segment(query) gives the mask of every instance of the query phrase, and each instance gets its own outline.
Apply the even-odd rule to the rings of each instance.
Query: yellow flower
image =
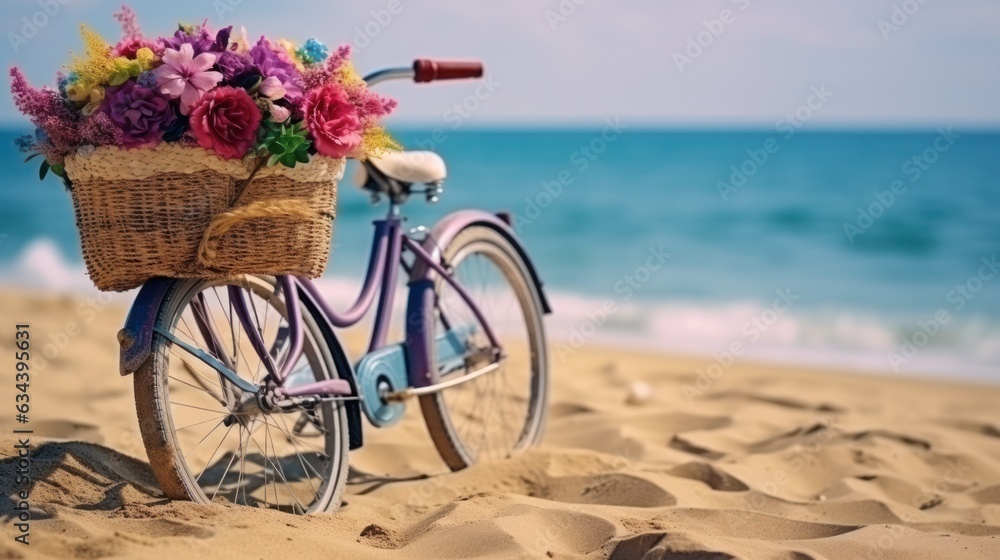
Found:
[[[79,102],[83,102],[88,100],[92,89],[91,85],[79,81],[66,87],[66,96],[72,101]]]
[[[396,140],[392,138],[386,130],[380,126],[376,125],[369,125],[363,132],[361,145],[359,151],[364,157],[376,157],[389,152],[401,151],[402,147]]]
[[[136,55],[136,60],[139,64],[142,72],[148,71],[152,69],[154,63],[158,61],[158,58],[152,50],[146,46],[137,50]]]
[[[71,72],[75,72],[81,83],[98,84],[106,83],[108,79],[114,71],[114,66],[111,56],[111,46],[104,41],[98,34],[85,25],[81,25],[81,33],[84,43],[84,57],[74,56],[68,67]]]
[[[99,85],[93,86],[77,82],[67,88],[67,97],[71,100],[80,103],[87,103],[81,111],[85,116],[89,116],[99,108],[105,97],[105,88]]]
[[[297,69],[301,72],[305,71],[305,66],[299,58],[297,54],[297,49],[294,43],[286,39],[280,39],[278,42],[278,46],[286,52]]]
[[[351,62],[345,61],[338,69],[336,78],[339,83],[344,86],[357,85],[364,85],[364,82],[360,75],[356,72]]]
[[[105,96],[105,88],[102,86],[94,86],[91,90],[89,96],[89,101],[92,103],[98,103],[102,102]]]

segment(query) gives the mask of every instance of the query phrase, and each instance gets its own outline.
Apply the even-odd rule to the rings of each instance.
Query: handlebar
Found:
[[[378,70],[367,75],[363,79],[370,86],[385,81],[399,79],[411,79],[419,84],[438,80],[444,80],[474,78],[480,78],[483,74],[483,63],[476,61],[436,61],[428,59],[416,59],[411,67],[397,67]]]
[[[414,74],[414,81],[419,83],[440,80],[475,78],[480,78],[483,74],[483,63],[476,61],[435,61],[427,59],[416,59],[413,64]]]

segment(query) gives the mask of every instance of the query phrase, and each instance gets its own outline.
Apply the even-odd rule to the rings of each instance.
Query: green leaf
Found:
[[[294,168],[297,163],[308,163],[311,143],[300,121],[292,124],[267,122],[262,127],[262,144],[271,155],[268,161],[269,166],[279,163],[287,167]]]
[[[51,169],[54,174],[60,177],[65,177],[65,172],[64,165],[60,164],[54,164],[56,165],[51,165]]]
[[[24,164],[39,156],[43,154],[40,153],[34,153],[30,155],[24,160]]]
[[[118,70],[112,73],[108,81],[109,85],[114,86],[119,86],[123,84],[130,79],[131,75],[128,69],[121,69],[123,70]]]
[[[50,168],[48,161],[44,161],[41,165],[39,172],[39,179],[44,180]]]

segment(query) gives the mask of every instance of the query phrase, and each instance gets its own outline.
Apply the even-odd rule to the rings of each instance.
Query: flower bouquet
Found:
[[[37,133],[17,139],[29,160],[42,155],[40,178],[50,172],[62,178],[72,195],[85,260],[91,280],[102,290],[129,290],[153,276],[212,278],[246,273],[316,277],[324,271],[329,253],[337,181],[342,177],[346,157],[362,158],[398,148],[379,123],[397,104],[368,90],[349,62],[350,48],[345,45],[330,53],[327,47],[313,38],[300,45],[263,38],[250,42],[245,29],[235,36],[232,26],[216,31],[206,25],[182,26],[170,37],[144,37],[129,6],[115,15],[124,28],[124,38],[112,47],[86,26],[81,27],[86,50],[58,76],[58,88],[32,88],[18,68],[11,69],[13,97],[19,109],[33,120]]]

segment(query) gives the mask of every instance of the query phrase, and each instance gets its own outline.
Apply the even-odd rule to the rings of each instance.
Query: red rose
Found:
[[[256,135],[262,119],[262,114],[248,93],[243,89],[228,87],[220,87],[206,93],[198,102],[190,116],[190,128],[200,147],[213,150],[223,159],[241,159],[256,142]]]
[[[304,119],[307,128],[313,137],[315,148],[319,154],[336,158],[347,157],[361,145],[363,127],[356,107],[351,103],[346,92],[338,85],[331,84],[309,92],[303,107]]]

